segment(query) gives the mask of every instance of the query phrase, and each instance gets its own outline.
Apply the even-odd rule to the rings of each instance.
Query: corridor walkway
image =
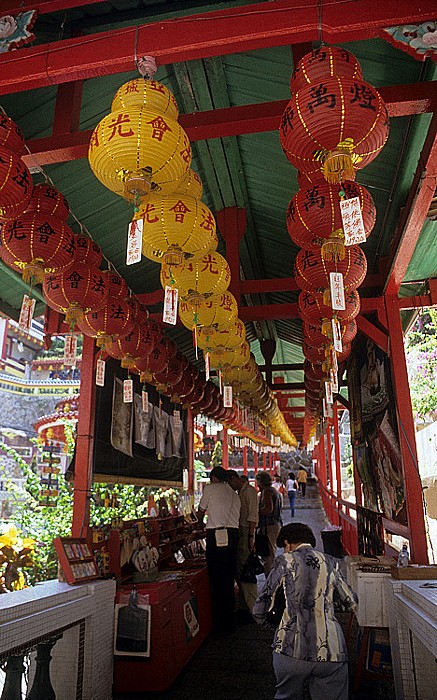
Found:
[[[261,629],[255,624],[239,626],[234,634],[227,636],[211,635],[206,641],[169,690],[163,693],[149,693],[134,695],[116,695],[113,700],[186,700],[274,700],[274,677],[271,660],[271,651],[272,631]],[[315,533],[318,547],[323,550],[321,532],[328,524],[319,498],[317,485],[310,483],[305,500],[298,497],[294,521],[308,524]],[[394,697],[389,688],[373,682],[370,687],[362,685],[360,693],[351,695],[354,700],[380,699],[390,700]],[[354,673],[355,647],[355,640],[351,641],[351,679]],[[283,512],[284,525],[290,521],[290,510],[286,507]],[[343,613],[344,620],[340,620],[346,629],[350,617]],[[165,673],[165,659],[163,659],[163,673]],[[260,586],[265,577],[259,577]]]

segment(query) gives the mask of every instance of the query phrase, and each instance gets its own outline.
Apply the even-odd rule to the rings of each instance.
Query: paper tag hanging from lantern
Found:
[[[174,409],[173,414],[175,421],[179,422],[180,420],[180,412],[179,410],[175,410]]]
[[[333,370],[337,375],[338,372],[338,365],[337,354],[334,348],[331,345],[331,366]]]
[[[97,359],[96,372],[96,385],[102,387],[104,386],[105,380],[105,361],[101,359]]]
[[[210,377],[210,355],[208,351],[205,355],[205,377],[206,381],[208,381]]]
[[[338,376],[337,372],[332,369],[330,371],[330,377],[332,388],[333,393],[338,393],[339,389],[338,382]]]
[[[332,327],[333,345],[336,352],[341,353],[343,349],[342,343],[341,330],[340,324],[337,319],[332,319],[331,323]]]
[[[324,417],[328,417],[329,413],[328,412],[328,404],[325,397],[324,399],[323,397],[323,415]]]
[[[163,318],[163,322],[172,325],[176,325],[177,320],[178,298],[178,289],[173,286],[169,285],[165,287],[164,301]]]
[[[32,298],[27,295],[24,295],[20,312],[19,320],[18,324],[20,329],[26,332],[30,330],[32,320],[35,307],[36,300]]]
[[[333,394],[332,385],[330,381],[326,381],[325,384],[325,392],[326,400],[328,404],[332,404],[333,402]]]
[[[141,261],[142,242],[143,226],[143,219],[134,220],[129,224],[128,231],[127,250],[126,265],[131,265]]]
[[[223,389],[223,406],[226,408],[232,408],[232,386],[230,385],[225,385]]]
[[[128,379],[123,381],[123,402],[126,403],[132,403],[133,399],[133,381],[132,379]]]
[[[343,278],[343,274],[338,272],[330,272],[330,277],[331,306],[333,310],[346,310],[345,302],[344,285]]]
[[[345,240],[345,246],[350,246],[366,242],[366,236],[363,221],[359,197],[354,197],[340,201],[340,205],[341,215]]]
[[[143,387],[142,394],[142,411],[146,413],[148,413],[149,407],[148,393]]]
[[[73,334],[70,334],[65,337],[64,358],[64,364],[72,366],[76,365],[77,351],[77,336]]]

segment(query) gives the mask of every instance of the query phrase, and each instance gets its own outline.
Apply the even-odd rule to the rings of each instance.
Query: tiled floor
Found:
[[[115,695],[113,700],[215,700],[273,700],[275,690],[271,659],[271,650],[272,632],[261,629],[254,624],[238,627],[234,634],[226,637],[211,635],[206,641],[169,690],[163,693],[148,693],[137,695]],[[306,499],[298,498],[294,521],[308,524],[315,533],[318,547],[322,549],[321,531],[328,525],[317,494],[317,487],[310,485]],[[350,693],[353,700],[383,699],[394,700],[393,684],[363,680],[357,693]],[[353,684],[356,661],[356,639],[357,629],[354,625],[349,642],[351,688]],[[339,617],[346,633],[350,616],[344,612]],[[285,508],[283,514],[285,523],[290,522],[290,510]],[[165,668],[165,660],[163,660],[163,673]]]

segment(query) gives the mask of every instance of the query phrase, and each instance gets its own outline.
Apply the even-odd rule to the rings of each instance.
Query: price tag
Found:
[[[366,242],[366,238],[359,197],[354,197],[349,199],[340,201],[340,209],[346,246],[349,246]]]
[[[223,389],[224,389],[223,394],[223,406],[226,408],[231,408],[232,406],[232,386],[230,385],[225,385]]]
[[[97,359],[96,372],[96,385],[102,387],[104,386],[105,380],[105,361],[101,359]]]
[[[70,334],[65,337],[64,358],[64,364],[72,366],[76,365],[77,351],[77,336],[73,334]]]
[[[147,391],[143,389],[142,394],[142,408],[143,412],[148,413],[149,409],[148,391],[147,393]]]
[[[205,355],[205,377],[206,381],[208,381],[210,377],[210,355],[208,351]]]
[[[24,295],[20,312],[19,320],[18,324],[20,329],[24,331],[29,331],[31,326],[36,300],[32,298],[31,299],[28,295]]]
[[[171,285],[165,287],[164,305],[163,314],[163,322],[168,324],[175,325],[177,321],[178,299],[178,289]]]
[[[132,379],[128,379],[123,381],[123,402],[126,403],[132,403],[133,401],[133,381]]]
[[[332,322],[332,327],[333,345],[336,352],[341,353],[343,349],[342,343],[341,330],[340,324],[337,319],[332,319],[331,324]]]
[[[331,306],[335,310],[345,310],[346,307],[345,304],[344,285],[342,273],[335,272],[331,272],[330,275]]]
[[[326,400],[328,404],[332,404],[333,402],[333,396],[332,385],[330,381],[326,381],[325,384],[325,392]]]
[[[141,219],[131,221],[128,228],[127,252],[126,263],[127,265],[131,265],[141,261],[142,242],[143,226],[143,220]]]

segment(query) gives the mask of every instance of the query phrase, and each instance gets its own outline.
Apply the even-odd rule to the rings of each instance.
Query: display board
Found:
[[[130,377],[133,381],[133,401],[128,403],[124,401],[123,383],[128,377],[128,372],[115,360],[108,360],[106,364],[104,387],[96,387],[96,403],[94,457],[93,462],[94,480],[110,483],[130,483],[142,485],[157,485],[182,486],[183,469],[188,468],[187,447],[187,412],[181,408],[181,404],[173,404],[169,398],[158,394],[154,386],[145,385],[147,392],[147,402],[143,397],[143,387],[137,375],[131,374]]]

